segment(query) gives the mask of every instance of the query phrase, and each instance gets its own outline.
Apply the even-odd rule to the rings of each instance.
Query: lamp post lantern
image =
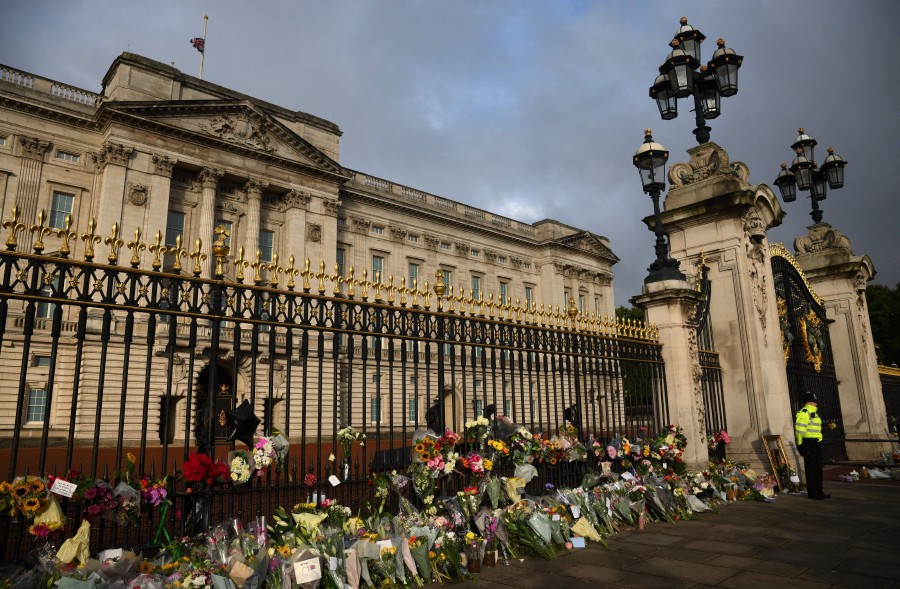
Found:
[[[720,98],[734,96],[738,90],[738,71],[744,58],[726,47],[723,38],[717,41],[718,48],[706,65],[701,65],[701,45],[706,36],[689,24],[683,16],[680,22],[681,26],[670,44],[672,50],[659,70],[660,74],[655,80],[649,91],[651,97],[656,100],[662,120],[671,120],[678,116],[677,99],[693,96],[696,121],[696,127],[693,132],[699,144],[709,142],[711,129],[705,122],[720,116]]]
[[[799,128],[797,138],[791,147],[795,150],[796,155],[789,168],[786,163],[781,163],[781,170],[773,183],[779,188],[783,200],[787,203],[795,201],[797,197],[797,191],[809,191],[812,209],[810,214],[815,224],[822,222],[823,212],[818,205],[819,201],[825,200],[828,188],[834,190],[844,187],[844,168],[848,163],[833,152],[833,148],[828,147],[828,155],[819,169],[814,158],[814,150],[817,142],[806,134],[803,128]]]
[[[653,141],[651,130],[647,128],[644,140],[633,157],[633,163],[639,172],[644,192],[650,195],[654,206],[654,230],[656,237],[655,249],[656,259],[648,269],[650,274],[644,279],[645,284],[667,280],[685,280],[685,276],[679,269],[679,262],[669,257],[667,238],[662,221],[659,202],[661,193],[665,186],[665,168],[668,157],[668,151],[661,145]]]

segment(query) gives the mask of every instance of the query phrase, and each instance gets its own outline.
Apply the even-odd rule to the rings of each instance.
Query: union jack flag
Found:
[[[197,37],[190,40],[191,45],[195,48],[203,55],[205,48],[205,38]]]

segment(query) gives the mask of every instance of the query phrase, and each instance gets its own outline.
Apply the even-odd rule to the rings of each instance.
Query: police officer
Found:
[[[806,392],[803,397],[804,406],[797,412],[795,420],[795,433],[799,451],[804,460],[804,469],[809,499],[820,500],[831,498],[823,490],[822,421],[817,412],[817,396],[810,392]]]

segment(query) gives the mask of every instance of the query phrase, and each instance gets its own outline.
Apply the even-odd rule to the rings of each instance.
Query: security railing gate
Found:
[[[709,268],[701,262],[700,271],[698,278],[698,288],[705,296],[695,312],[697,346],[701,371],[701,384],[705,409],[705,424],[707,437],[713,436],[727,430],[723,381],[719,355],[715,348],[710,316],[711,282],[708,277]],[[719,449],[720,453],[724,452],[724,445]]]
[[[357,511],[365,509],[371,473],[407,465],[413,432],[426,427],[428,410],[442,400],[444,426],[461,432],[465,421],[492,410],[535,432],[553,433],[563,424],[577,425],[583,438],[651,433],[669,422],[661,348],[654,328],[578,314],[573,303],[563,312],[456,294],[439,280],[433,288],[360,278],[306,265],[244,260],[231,255],[220,230],[209,260],[198,241],[192,253],[177,245],[143,242],[139,232],[126,244],[115,226],[109,237],[68,228],[50,231],[41,220],[28,231],[15,212],[4,224],[7,249],[0,254],[0,472],[9,480],[22,475],[65,475],[70,469],[117,484],[125,457],[134,456],[136,475],[168,476],[169,497],[174,502],[164,522],[160,510],[140,514],[137,525],[122,527],[100,520],[91,532],[92,546],[140,546],[159,541],[160,522],[173,539],[184,533],[192,513],[215,518],[269,514],[273,507],[328,496]],[[286,461],[244,485],[219,484],[211,491],[189,493],[177,473],[192,451],[223,459],[236,447],[227,417],[243,400],[262,422],[255,435],[280,433],[291,442]],[[0,514],[0,559],[15,559],[32,547],[27,522]],[[534,485],[549,477],[563,484],[578,485],[585,464],[546,465]],[[366,436],[346,457],[337,442],[337,432],[348,425]],[[61,506],[70,516],[66,535],[82,520],[83,506],[64,499]]]
[[[805,392],[812,392],[817,396],[819,413],[823,422],[823,453],[826,461],[836,462],[847,458],[844,440],[844,429],[836,376],[825,309],[821,300],[811,289],[796,262],[782,245],[772,245],[770,249],[781,335],[792,414],[797,412],[802,406],[802,397]]]

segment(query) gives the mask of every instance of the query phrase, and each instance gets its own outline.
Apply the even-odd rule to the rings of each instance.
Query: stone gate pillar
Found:
[[[808,282],[823,300],[830,323],[829,331],[840,399],[844,429],[847,440],[846,449],[849,460],[867,460],[879,458],[880,453],[892,450],[890,443],[872,441],[889,438],[888,424],[872,336],[865,293],[866,283],[874,277],[875,270],[870,257],[854,255],[849,239],[826,223],[820,222],[808,228],[808,234],[795,240],[796,261],[802,268]]]
[[[702,470],[708,467],[708,454],[705,435],[705,414],[700,377],[701,372],[694,317],[698,303],[702,300],[704,295],[692,288],[687,282],[679,280],[668,280],[645,284],[643,294],[632,298],[630,302],[644,310],[646,323],[657,325],[665,367],[669,418],[672,424],[681,426],[688,442],[683,457],[688,469],[692,471]]]
[[[787,380],[781,345],[773,277],[768,251],[767,230],[779,224],[784,215],[779,202],[769,186],[749,184],[749,169],[741,162],[730,162],[727,152],[717,144],[709,142],[689,149],[690,162],[672,164],[669,173],[671,188],[665,199],[662,219],[670,238],[671,257],[681,261],[682,269],[690,274],[690,265],[697,266],[702,253],[709,268],[708,276],[711,282],[710,321],[721,363],[727,428],[732,440],[728,450],[729,456],[770,469],[760,436],[779,434],[787,447],[793,447],[793,417],[790,409]],[[654,219],[648,216],[644,221],[652,228]]]

